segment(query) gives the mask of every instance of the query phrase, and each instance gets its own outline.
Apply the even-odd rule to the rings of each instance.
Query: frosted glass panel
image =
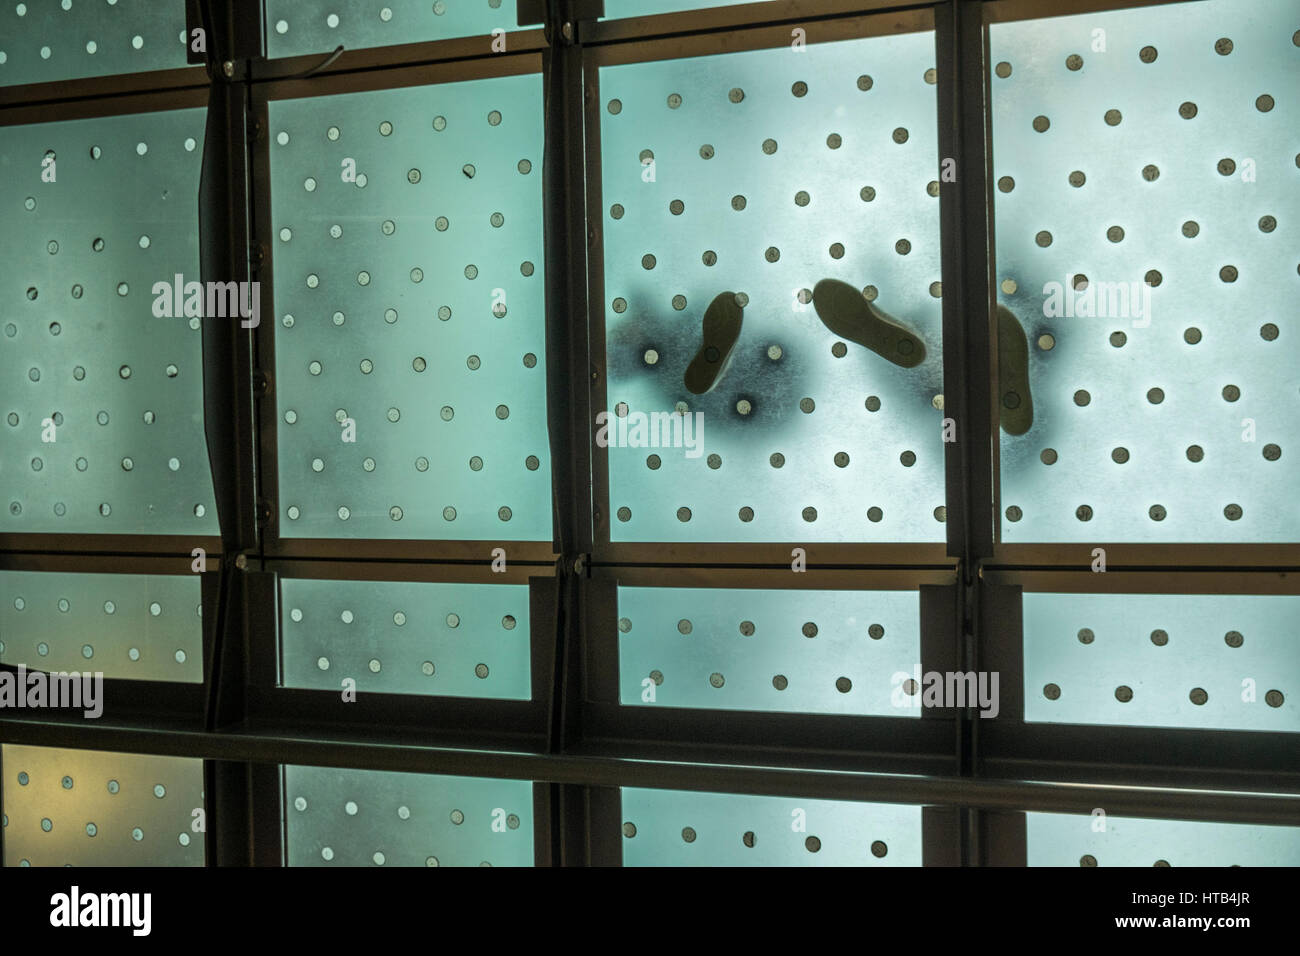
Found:
[[[532,783],[525,781],[293,766],[284,767],[287,864],[295,866],[533,866],[534,858]]]
[[[3,766],[4,866],[203,866],[205,857],[203,761],[198,759],[3,744],[0,755]]]
[[[1233,824],[1042,813],[1028,813],[1026,823],[1028,866],[1194,866],[1217,867],[1242,866],[1300,866],[1300,828]]]
[[[266,21],[268,55],[272,58],[333,51],[338,46],[355,49],[483,35],[484,52],[491,48],[493,29],[517,30],[516,0],[387,0],[382,4],[355,5],[323,2],[319,0],[267,0]]]
[[[1028,352],[1028,395],[1004,382],[1002,401],[1033,421],[1001,432],[1002,534],[1003,541],[1284,542],[1300,540],[1300,508],[1295,495],[1300,429],[1295,297],[1300,288],[1296,251],[1300,204],[1294,131],[1300,123],[1300,52],[1295,45],[1295,5],[1281,0],[1215,0],[990,26],[990,41],[999,300],[1012,314],[998,332],[1004,349],[1013,338]],[[1104,32],[1106,50],[1096,52],[1094,35]]]
[[[937,134],[933,34],[923,33],[819,43],[803,54],[782,48],[600,68],[606,351],[608,391],[611,538],[616,541],[938,541],[944,538],[940,271]]]
[[[914,806],[630,788],[623,788],[622,793],[623,863],[629,866],[920,866],[922,853],[921,808]]]
[[[620,700],[623,705],[915,717],[921,714],[907,679],[916,678],[920,649],[919,600],[915,591],[845,591],[619,587],[618,591]]]
[[[269,103],[274,250],[280,536],[287,538],[550,540],[552,515],[546,414],[541,176],[543,130],[540,76],[524,75],[431,86]]]
[[[1025,715],[1029,721],[1300,732],[1296,681],[1300,674],[1300,645],[1297,630],[1300,619],[1300,597],[1271,595],[1107,595],[1027,593],[1023,594]]]
[[[353,678],[358,691],[521,700],[531,698],[529,587],[522,585],[356,581],[281,578],[283,686],[338,691],[344,678]]]
[[[184,283],[200,281],[197,203],[206,110],[188,109],[4,128],[0,141],[0,167],[9,171],[0,185],[2,306],[0,313],[0,427],[5,449],[0,462],[0,533],[216,535],[218,528],[204,431],[201,319],[175,310]]]
[[[0,86],[66,80],[187,67],[185,0],[125,0],[109,3],[99,0],[64,0],[31,0],[27,2],[6,2],[0,10]]]
[[[203,679],[201,581],[199,575],[90,574],[59,572],[1,571],[0,576],[0,664],[25,665],[29,670],[102,673],[105,678],[201,683]]]

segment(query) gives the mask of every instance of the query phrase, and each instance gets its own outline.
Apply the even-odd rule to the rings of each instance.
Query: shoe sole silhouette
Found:
[[[735,293],[723,292],[717,295],[705,311],[702,322],[703,339],[701,347],[686,369],[684,380],[686,388],[694,394],[703,394],[709,391],[720,378],[729,357],[740,335],[743,319],[743,309],[736,301]]]
[[[813,289],[813,303],[820,320],[836,336],[852,341],[869,349],[892,363],[904,368],[912,368],[922,363],[927,355],[924,342],[900,323],[868,302],[859,290],[841,280],[823,279]]]
[[[998,359],[998,379],[1000,422],[1002,429],[1012,435],[1021,435],[1028,431],[1033,422],[1033,404],[1029,386],[1028,365],[1029,348],[1026,335],[1019,321],[1006,307],[999,305],[997,309],[998,321],[997,337]]]

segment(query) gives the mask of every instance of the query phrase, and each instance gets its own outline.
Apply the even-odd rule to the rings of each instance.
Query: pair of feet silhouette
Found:
[[[900,367],[913,368],[925,360],[926,348],[919,337],[865,299],[859,290],[841,280],[823,279],[813,288],[812,303],[821,322],[836,336],[862,345]],[[716,296],[706,310],[703,318],[701,347],[686,369],[684,380],[687,389],[695,394],[705,394],[719,381],[741,333],[743,322],[743,309],[732,292],[722,292]]]
[[[863,346],[902,368],[914,368],[924,361],[927,351],[921,339],[898,321],[866,300],[858,289],[841,280],[823,279],[813,288],[812,303],[820,320],[833,334]],[[1033,415],[1028,376],[1028,343],[1022,326],[1010,311],[999,304],[997,335],[998,350],[1000,426],[1011,435],[1021,435],[1029,429]],[[702,344],[683,375],[686,388],[693,394],[703,394],[712,389],[721,378],[743,327],[743,309],[732,292],[718,293],[705,312],[702,323]]]

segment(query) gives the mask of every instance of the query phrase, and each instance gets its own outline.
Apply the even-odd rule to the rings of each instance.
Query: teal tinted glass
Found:
[[[100,672],[105,678],[200,683],[203,679],[201,582],[198,575],[90,574],[61,572],[0,571],[0,664],[19,665],[43,671]]]
[[[284,767],[286,858],[289,866],[533,866],[534,860],[532,783],[523,781],[295,766]]]
[[[1026,813],[1026,835],[1029,866],[1193,866],[1216,867],[1243,866],[1300,866],[1300,828],[1114,817],[1095,810],[1092,815]]]
[[[431,86],[269,103],[275,301],[280,532],[282,537],[550,540],[552,516],[546,415],[541,177],[543,131],[540,76],[524,75]]]
[[[903,685],[916,672],[920,649],[919,603],[916,591],[846,591],[620,587],[618,591],[620,700],[624,705],[916,717],[921,713]]]
[[[1297,706],[1300,647],[1294,638],[1300,597],[1272,595],[1023,594],[1025,715],[1029,721],[1300,732],[1300,710]]]
[[[268,57],[281,57],[330,51],[341,45],[348,50],[483,35],[485,47],[489,46],[493,30],[511,31],[517,28],[516,0],[391,0],[362,6],[318,0],[267,0],[266,21]]]
[[[629,866],[920,866],[922,845],[921,808],[914,806],[630,788],[622,788],[623,864]]]
[[[1294,299],[1298,284],[1295,230],[1300,211],[1294,131],[1300,119],[1293,92],[1300,83],[1294,4],[1281,0],[1214,0],[992,25],[989,32],[999,300],[1012,314],[998,334],[1027,353],[1032,424],[1001,434],[1001,525],[1003,541],[1279,542],[1300,540],[1300,511],[1294,504],[1300,420],[1293,412],[1300,389]]]
[[[185,0],[120,0],[30,0],[5,3],[0,10],[0,86],[78,79],[185,67],[187,58]]]
[[[186,109],[5,128],[0,141],[0,165],[11,171],[0,186],[6,226],[0,233],[0,258],[7,291],[0,329],[0,427],[6,444],[0,531],[14,533],[215,535],[218,530],[204,429],[201,319],[184,309],[185,286],[200,288],[197,202],[206,110]]]
[[[357,691],[521,700],[531,699],[529,588],[525,585],[486,585],[447,583],[353,581],[280,578],[283,686],[338,691],[344,678],[353,678]]]
[[[604,261],[608,426],[595,440],[607,444],[613,541],[938,541],[945,538],[937,131],[933,34],[915,33],[601,68],[599,72]]]

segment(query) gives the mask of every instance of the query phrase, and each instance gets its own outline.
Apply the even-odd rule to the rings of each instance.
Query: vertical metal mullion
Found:
[[[583,54],[563,0],[551,0],[546,32],[550,46],[543,56],[545,128],[544,169],[544,226],[547,288],[546,293],[547,395],[555,524],[554,543],[556,553],[567,557],[591,552],[590,443],[588,439],[590,363],[587,332],[586,215],[584,183]],[[567,37],[563,32],[563,24],[570,24]]]
[[[586,866],[590,863],[588,847],[590,823],[586,787],[562,784],[552,786],[552,858],[552,865],[565,867]]]
[[[204,429],[211,466],[224,553],[231,554],[256,547],[257,527],[255,501],[249,500],[256,486],[252,415],[251,330],[242,327],[243,318],[203,318],[203,348]],[[201,281],[206,282],[251,281],[249,242],[246,84],[236,81],[214,65],[212,69],[198,205]],[[232,41],[220,18],[215,18],[222,34],[207,38],[214,59],[224,57]]]
[[[623,866],[622,848],[621,789],[614,787],[590,787],[585,790],[585,809],[588,832],[585,865],[601,867]]]
[[[204,760],[207,865],[214,867],[246,867],[252,864],[250,769],[248,764],[226,761]]]
[[[994,429],[991,400],[992,231],[984,17],[982,0],[950,0],[936,7],[936,56],[938,67],[938,115],[941,162],[941,225],[945,407],[954,422],[957,441],[947,446],[945,463],[949,553],[961,559],[959,654],[965,671],[979,670],[979,563],[993,553]],[[960,775],[977,773],[977,730],[969,710],[958,715],[957,760]],[[979,817],[973,810],[962,809],[962,864],[977,863],[981,857]],[[956,174],[945,181],[944,168]]]
[[[258,549],[256,433],[254,423],[252,330],[243,327],[244,317],[204,318],[203,327],[204,426],[222,539],[222,558],[212,642],[207,663],[206,730],[244,720],[247,689],[244,643],[247,589],[243,578],[244,553]],[[248,41],[247,20],[239,20],[233,6],[221,3],[191,11],[190,24],[199,18],[207,32],[211,80],[198,208],[202,281],[250,282],[255,279],[250,258],[249,129],[247,70],[241,55]],[[205,760],[207,863],[211,866],[248,866],[254,863],[254,768],[247,763]],[[250,293],[250,302],[260,311],[259,297]]]
[[[592,552],[591,460],[588,422],[590,418],[590,363],[587,321],[587,242],[584,149],[583,55],[568,0],[551,0],[547,3],[545,31],[549,47],[543,55],[544,120],[543,196],[546,275],[546,341],[548,430],[550,439],[554,518],[553,547],[560,556],[557,568],[557,604],[555,618],[555,652],[551,692],[552,711],[546,746],[550,753],[564,753],[580,736],[582,669],[578,575],[584,573],[583,556]],[[570,864],[587,842],[586,819],[577,788],[550,786],[548,814],[552,866]]]
[[[246,764],[247,808],[249,823],[249,858],[252,866],[278,867],[287,865],[284,807],[284,766],[279,764],[255,764]]]
[[[245,319],[204,317],[203,336],[204,427],[222,540],[221,587],[217,603],[214,641],[207,661],[205,725],[209,730],[217,727],[219,702],[231,689],[222,687],[222,677],[233,672],[223,662],[242,637],[239,628],[244,615],[236,603],[244,589],[237,587],[239,554],[257,548],[256,439],[254,430],[251,330],[243,327]],[[253,279],[249,253],[248,91],[245,83],[235,81],[234,64],[226,58],[235,47],[235,23],[229,17],[213,16],[207,43],[213,57],[198,210],[201,281],[208,282],[248,282]],[[229,72],[215,65],[217,62],[231,62]]]

